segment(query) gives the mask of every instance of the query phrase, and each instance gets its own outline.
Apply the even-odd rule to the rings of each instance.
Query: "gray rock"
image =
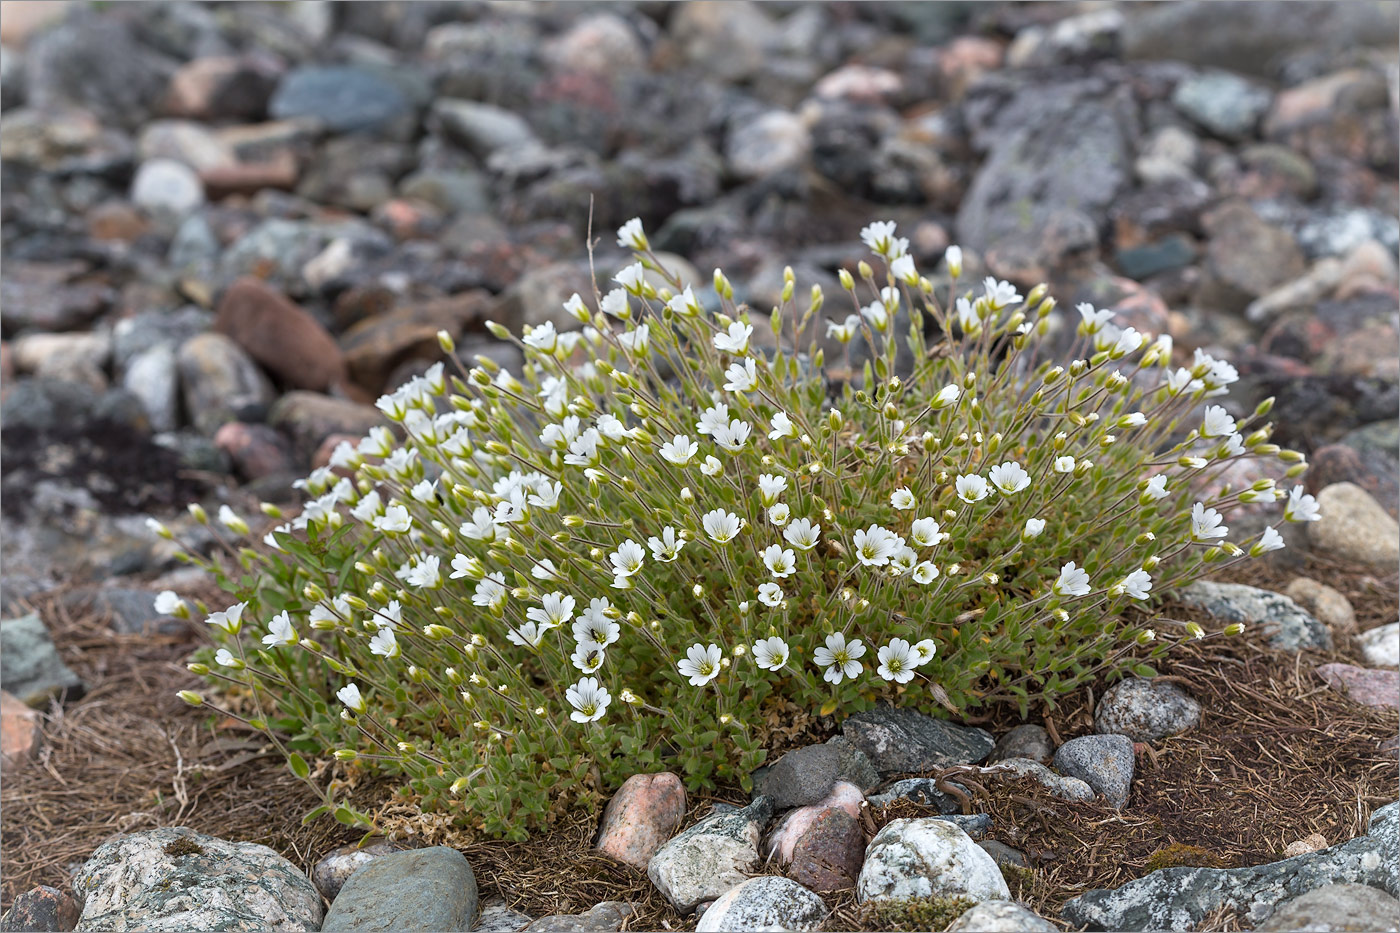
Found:
[[[979,840],[978,845],[991,856],[1001,868],[1029,869],[1029,863],[1023,852],[996,840]]]
[[[478,890],[474,874],[465,857],[457,850],[442,846],[393,852],[374,859],[352,874],[342,887],[325,918],[322,931],[422,931],[471,930],[478,916]]]
[[[5,275],[0,281],[0,300],[6,314],[2,323],[6,334],[29,328],[50,331],[67,331],[83,327],[109,307],[113,299],[114,291],[108,284],[80,279],[87,270],[86,264],[77,262],[51,263],[28,263],[12,259],[7,265]]]
[[[976,763],[986,757],[995,744],[990,734],[980,728],[960,726],[928,716],[911,709],[880,707],[847,717],[842,726],[843,734],[881,773],[925,771],[957,764]]]
[[[995,861],[964,832],[947,821],[935,818],[897,819],[884,826],[871,842],[857,884],[857,897],[860,902],[881,899],[898,900],[920,897],[966,897],[975,901],[1009,899],[1009,889]]]
[[[1320,520],[1308,524],[1308,538],[1313,547],[1344,560],[1360,562],[1392,572],[1400,562],[1400,524],[1362,487],[1350,482],[1340,482],[1326,486],[1317,493]]]
[[[205,198],[203,184],[193,169],[177,161],[157,158],[143,162],[132,183],[131,201],[150,214],[180,218],[201,206]]]
[[[274,217],[264,221],[247,232],[224,251],[219,261],[218,276],[225,285],[242,276],[255,274],[293,298],[305,290],[301,272],[308,262],[317,256],[332,237],[333,231],[304,222]]]
[[[840,735],[826,743],[797,749],[785,754],[765,772],[761,781],[755,780],[754,795],[771,795],[776,809],[804,806],[823,799],[837,781],[846,781],[866,790],[878,784],[879,778],[867,757]]]
[[[128,361],[120,385],[139,399],[154,431],[171,431],[179,427],[179,373],[175,348],[169,342],[161,342],[137,354]]]
[[[524,118],[508,110],[494,105],[450,98],[437,100],[432,107],[432,113],[445,135],[465,147],[480,158],[484,159],[497,151],[536,147],[541,144]]]
[[[1400,805],[1392,803],[1373,812],[1366,835],[1322,850],[1263,865],[1232,869],[1178,867],[1162,869],[1112,890],[1096,889],[1067,902],[1061,916],[1074,926],[1098,930],[1136,931],[1190,929],[1211,913],[1227,907],[1237,912],[1245,926],[1263,921],[1281,902],[1323,886],[1350,883],[1368,885],[1395,896],[1400,889]]]
[[[1026,723],[1015,727],[999,739],[987,759],[988,764],[1012,758],[1025,758],[1047,765],[1054,755],[1054,746],[1048,732],[1043,726]]]
[[[741,179],[751,180],[801,166],[806,161],[811,149],[811,136],[804,121],[797,115],[776,109],[763,114],[735,128],[728,138],[725,154],[730,173]]]
[[[1234,74],[1226,72],[1207,72],[1187,79],[1178,84],[1173,94],[1172,100],[1177,109],[1203,128],[1217,136],[1229,140],[1240,140],[1251,136],[1272,102],[1272,95],[1267,88]]]
[[[386,423],[382,414],[373,406],[308,391],[292,391],[284,394],[272,407],[267,416],[268,424],[280,430],[292,439],[294,449],[304,459],[309,460],[323,441],[332,434],[366,435],[372,427]]]
[[[717,899],[732,888],[742,884],[759,863],[759,846],[763,830],[773,813],[772,798],[760,797],[745,808],[711,815],[671,839],[652,857],[647,867],[647,875],[665,897],[682,913],[694,910],[700,903]]]
[[[117,376],[121,378],[136,357],[162,343],[177,347],[185,341],[211,328],[214,317],[212,313],[191,305],[172,311],[146,311],[118,320],[112,329],[112,357]]]
[[[1355,638],[1357,646],[1362,652],[1368,664],[1377,667],[1400,667],[1400,623],[1389,623],[1362,633]]]
[[[530,923],[532,918],[525,914],[511,909],[500,899],[490,899],[481,905],[480,914],[471,933],[515,933],[522,930]]]
[[[936,807],[942,814],[955,814],[960,812],[961,806],[957,799],[939,789],[933,778],[909,778],[897,781],[879,794],[870,796],[868,800],[871,806],[884,806],[898,799],[906,799],[922,805]]]
[[[1065,775],[1081,780],[1106,797],[1112,805],[1120,809],[1126,805],[1134,770],[1134,752],[1132,739],[1121,735],[1090,735],[1069,740],[1059,747],[1053,759],[1055,768]]]
[[[101,117],[102,123],[132,129],[147,121],[161,103],[175,63],[155,49],[139,43],[128,25],[117,17],[88,14],[72,18],[36,37],[26,50],[25,85],[28,104],[39,112],[56,112],[78,105]]]
[[[773,35],[775,26],[763,11],[763,5],[749,0],[734,0],[734,2],[706,4],[685,4],[677,9],[668,24],[671,36],[687,60],[703,69],[706,74],[727,81],[743,80],[761,69],[765,60],[765,44]]]
[[[43,622],[36,612],[22,617],[0,621],[0,680],[5,690],[29,705],[39,705],[54,696],[70,698],[80,697],[86,690],[83,680],[62,661]]]
[[[335,850],[318,861],[312,870],[311,879],[326,901],[333,902],[341,889],[352,874],[375,859],[399,850],[397,845],[380,842],[362,848],[354,844],[348,844]]]
[[[701,917],[696,927],[697,933],[724,933],[730,931],[806,931],[815,929],[825,918],[829,912],[822,898],[795,881],[781,876],[760,876],[749,880],[728,891],[712,904]]]
[[[1207,581],[1198,581],[1180,591],[1179,597],[1185,604],[1201,609],[1221,622],[1261,626],[1272,633],[1268,639],[1270,646],[1290,651],[1298,651],[1304,648],[1333,649],[1331,635],[1325,626],[1290,599],[1280,594],[1245,585]]]
[[[190,931],[316,931],[322,919],[321,900],[313,885],[292,863],[264,845],[227,841],[178,826],[118,836],[102,844],[73,875],[73,889],[83,908],[77,931],[114,931],[138,929],[166,933],[186,933]]]
[[[271,383],[254,361],[231,339],[221,334],[210,332],[193,337],[182,344],[177,354],[177,363],[182,385],[185,408],[194,427],[204,434],[213,434],[222,424],[239,419],[240,411],[250,406],[259,407],[269,405],[276,396]]]
[[[576,915],[553,915],[541,918],[531,923],[522,933],[614,933],[619,930],[626,919],[634,913],[632,906],[626,902],[608,901],[596,905],[585,913]]]
[[[1040,916],[1011,901],[985,901],[967,910],[947,928],[947,933],[1057,933],[1058,928]]]
[[[1137,742],[1150,742],[1187,731],[1200,723],[1202,707],[1195,699],[1171,682],[1130,677],[1111,687],[1100,700],[1095,713],[1095,728],[1099,733],[1125,735]]]
[[[1095,791],[1093,787],[1078,777],[1057,775],[1047,767],[1032,759],[1010,758],[997,763],[997,768],[1008,771],[1019,777],[1032,777],[1045,787],[1052,795],[1066,800],[1077,801],[1093,800]]]
[[[307,66],[291,72],[283,80],[269,103],[269,112],[275,119],[313,118],[334,132],[349,132],[380,129],[411,111],[410,102],[400,87],[390,79],[367,69],[349,66]]]
[[[526,271],[503,293],[491,312],[490,317],[517,332],[525,326],[535,327],[551,321],[559,331],[576,329],[581,325],[562,308],[572,294],[578,293],[591,309],[593,286],[587,265],[568,261],[549,264]]]
[[[1309,891],[1279,905],[1264,923],[1256,928],[1263,933],[1332,933],[1376,931],[1391,933],[1400,929],[1400,901],[1375,887],[1348,883],[1328,885]]]
[[[181,635],[190,631],[187,621],[175,617],[159,615],[154,608],[155,595],[152,591],[120,587],[106,587],[95,590],[80,589],[73,592],[73,604],[90,600],[91,608],[110,617],[109,625],[114,631],[124,634],[138,634],[158,633],[166,635]]]

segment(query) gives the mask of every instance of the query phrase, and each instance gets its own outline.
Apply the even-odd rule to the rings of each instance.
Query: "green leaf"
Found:
[[[307,825],[322,816],[329,812],[331,808],[329,804],[322,804],[305,814],[301,821],[302,825]]]
[[[342,804],[336,807],[333,815],[336,820],[346,826],[354,826],[358,824],[359,820],[357,814],[347,806]]]
[[[294,775],[300,779],[305,780],[309,778],[309,766],[303,757],[294,752],[290,754],[288,761],[290,768]]]

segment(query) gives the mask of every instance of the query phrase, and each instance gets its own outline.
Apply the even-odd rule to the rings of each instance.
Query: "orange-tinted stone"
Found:
[[[679,776],[669,772],[654,774],[641,774],[630,777],[612,798],[604,812],[596,846],[600,851],[644,871],[652,857],[675,832],[684,816],[686,805],[685,791]]]

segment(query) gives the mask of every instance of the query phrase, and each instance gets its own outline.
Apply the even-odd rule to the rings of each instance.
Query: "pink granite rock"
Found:
[[[644,871],[652,857],[678,828],[686,810],[686,794],[680,778],[672,772],[638,774],[627,779],[606,807],[596,843],[596,849]]]
[[[1393,709],[1400,708],[1400,671],[1392,670],[1367,669],[1341,663],[1331,663],[1317,667],[1317,671],[1333,688],[1345,693],[1356,703],[1368,706]]]
[[[864,796],[855,785],[845,782],[836,782],[828,796],[813,804],[790,811],[783,817],[769,834],[762,851],[765,859],[775,859],[784,866],[792,861],[794,851],[799,840],[824,812],[831,809],[840,809],[858,821]]]
[[[830,806],[818,814],[795,844],[787,871],[788,877],[815,892],[822,893],[841,890],[853,887],[863,865],[867,839],[858,820],[842,809]]]

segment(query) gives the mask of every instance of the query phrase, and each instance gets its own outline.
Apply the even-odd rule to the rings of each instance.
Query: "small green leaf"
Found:
[[[303,826],[310,823],[330,811],[330,805],[326,804],[322,804],[305,814],[301,821]]]
[[[305,780],[309,777],[309,766],[303,757],[293,751],[288,759],[290,768],[294,775],[300,779]]]

